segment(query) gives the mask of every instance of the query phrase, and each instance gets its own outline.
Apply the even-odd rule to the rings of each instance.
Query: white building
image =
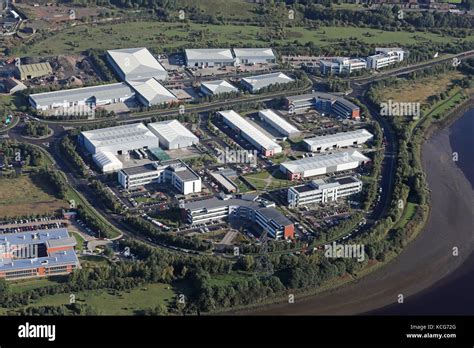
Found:
[[[115,84],[100,85],[88,87],[69,89],[42,93],[32,94],[28,97],[32,107],[39,111],[43,111],[61,108],[65,110],[74,110],[78,113],[80,107],[91,109],[95,109],[95,107],[104,105],[130,101],[134,98],[135,93],[126,83],[113,83]]]
[[[349,170],[357,168],[360,164],[370,161],[370,159],[354,149],[349,151],[341,152],[325,155],[319,155],[291,161],[284,162],[280,164],[280,170],[285,174],[286,174],[289,180],[294,180],[337,172]]]
[[[259,111],[259,115],[260,119],[270,125],[286,137],[291,138],[297,137],[301,135],[301,132],[294,126],[270,109],[266,109]]]
[[[185,51],[186,65],[189,67],[213,67],[234,66],[235,60],[232,53],[230,49],[226,48],[220,48],[216,49],[186,49]]]
[[[228,110],[226,111],[219,111],[218,113],[222,116],[223,120],[228,126],[237,131],[248,141],[254,146],[265,156],[272,156],[282,152],[282,147],[274,141],[257,129],[241,116],[233,110]]]
[[[148,78],[150,79],[132,80],[128,81],[129,85],[136,91],[137,95],[137,99],[144,105],[148,107],[156,105],[167,104],[178,102],[178,98],[171,92],[163,86],[154,78]]]
[[[252,93],[255,93],[264,88],[268,87],[272,85],[280,84],[284,84],[295,81],[283,73],[279,72],[274,73],[259,75],[242,78],[241,83],[243,87],[248,90]]]
[[[325,75],[338,75],[343,73],[350,74],[355,71],[367,68],[367,60],[360,58],[352,58],[354,59],[340,57],[342,58],[337,58],[333,60],[321,60],[320,65],[321,73]]]
[[[304,185],[295,186],[288,189],[287,196],[288,202],[290,207],[296,207],[310,204],[331,202],[336,201],[340,198],[355,194],[362,191],[362,181],[352,176],[330,179],[326,181],[320,179],[312,181]]]
[[[314,152],[322,151],[344,147],[362,144],[374,137],[371,133],[364,129],[360,129],[354,131],[344,132],[328,135],[312,137],[313,138],[304,139],[304,144],[307,150]]]
[[[224,93],[236,93],[239,91],[237,87],[234,86],[225,80],[217,80],[213,81],[209,81],[203,82],[202,81],[200,89],[203,94],[208,95],[216,95]]]
[[[273,206],[268,206],[256,197],[248,195],[243,195],[239,198],[231,197],[226,197],[225,199],[211,198],[204,200],[183,203],[182,208],[186,215],[187,222],[192,225],[214,221],[218,221],[227,219],[231,220],[246,221],[263,230],[266,230],[271,237],[277,239],[294,239],[294,223]]]
[[[271,48],[235,48],[233,49],[237,64],[265,64],[276,63],[276,56]]]
[[[376,54],[368,57],[367,62],[368,67],[372,69],[379,69],[403,61],[405,56],[405,51],[399,48],[375,48]]]
[[[165,121],[158,122],[147,124],[150,131],[158,137],[162,146],[167,149],[175,149],[187,147],[194,145],[199,143],[199,139],[189,130],[178,121],[176,120],[167,120]]]
[[[140,79],[144,79],[155,78],[159,80],[165,80],[169,76],[164,68],[153,56],[147,49],[142,47],[143,48],[130,48],[110,50],[107,51],[107,59],[121,80],[126,81]]]
[[[125,168],[119,171],[118,176],[118,180],[123,188],[128,189],[153,183],[164,184],[168,184],[180,193],[186,195],[188,194],[201,192],[202,186],[201,178],[189,167],[183,162],[179,160],[168,160],[170,161],[155,162],[140,166],[129,168]]]
[[[115,155],[110,152],[99,152],[93,155],[93,159],[94,163],[98,166],[102,173],[108,173],[117,171],[123,168],[123,164],[122,163]]]
[[[159,140],[146,126],[141,123],[135,123],[126,125],[99,129],[81,132],[81,136],[85,149],[93,154],[101,152],[109,152],[115,155],[120,155],[132,150],[146,148],[155,148],[159,147]]]

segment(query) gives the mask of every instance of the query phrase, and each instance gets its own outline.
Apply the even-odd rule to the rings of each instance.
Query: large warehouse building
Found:
[[[34,231],[3,234],[0,235],[0,277],[9,280],[42,277],[71,273],[75,268],[81,268],[75,251],[76,239],[70,236],[66,228],[60,228],[58,229],[38,230]]]
[[[357,168],[362,163],[370,161],[370,159],[359,152],[355,150],[350,150],[352,151],[341,152],[325,155],[320,155],[312,157],[309,157],[297,160],[284,162],[280,164],[280,170],[285,174],[289,180],[294,180],[337,172],[349,170]]]
[[[304,144],[307,150],[314,152],[323,151],[337,148],[351,146],[365,143],[365,142],[374,137],[371,133],[364,129],[360,129],[354,131],[344,132],[328,135],[321,136],[317,136],[312,138],[304,139]]]
[[[262,89],[273,85],[289,83],[294,81],[293,79],[284,74],[280,72],[275,72],[277,73],[272,73],[268,74],[258,75],[242,78],[241,83],[243,88],[251,92],[251,93],[255,93]]]
[[[169,76],[164,68],[153,56],[147,49],[142,47],[143,48],[130,48],[110,50],[107,51],[107,59],[119,77],[123,81],[154,78],[160,80],[165,80]]]
[[[186,49],[185,51],[186,65],[189,67],[214,67],[233,66],[235,62],[233,55],[230,49],[226,48],[219,49]]]
[[[237,64],[263,64],[276,63],[276,58],[274,53],[271,48],[235,48],[233,49]]]
[[[261,120],[267,123],[274,128],[279,132],[286,137],[291,138],[300,137],[301,133],[298,129],[273,111],[269,109],[259,111],[259,116]]]
[[[224,93],[236,93],[239,91],[237,87],[234,86],[225,80],[215,80],[213,81],[207,81],[202,83],[200,89],[203,94],[208,95],[216,95]]]
[[[310,204],[331,202],[336,201],[340,198],[355,194],[362,191],[362,181],[353,176],[334,178],[332,178],[325,180],[320,179],[312,181],[306,184],[288,188],[287,197],[288,203],[290,207],[296,207]]]
[[[118,180],[123,188],[128,189],[142,186],[153,183],[164,184],[168,184],[173,187],[176,191],[184,195],[201,192],[202,186],[201,178],[193,170],[180,160],[167,160],[169,161],[154,162],[140,166],[122,169],[118,174]]]
[[[187,147],[194,145],[199,143],[199,139],[190,131],[177,120],[168,120],[164,121],[148,124],[148,128],[158,137],[162,146],[167,149],[175,149]]]
[[[178,98],[166,88],[160,84],[156,78],[147,78],[149,79],[133,80],[128,81],[129,85],[136,91],[137,95],[137,99],[144,105],[148,107],[156,105],[169,104],[173,103],[178,102]]]
[[[219,111],[218,113],[222,116],[223,120],[228,126],[237,131],[248,141],[254,146],[265,156],[272,156],[282,152],[282,147],[274,141],[257,129],[236,112],[232,110],[228,110],[226,111]]]
[[[294,223],[290,220],[273,206],[268,206],[262,202],[257,200],[258,197],[243,196],[240,198],[231,198],[225,199],[213,198],[197,201],[184,203],[182,206],[187,223],[193,225],[213,221],[218,221],[226,219],[233,220],[245,220],[252,223],[256,223],[262,230],[266,230],[270,236],[276,239],[294,239]]]
[[[135,92],[125,83],[115,83],[113,84],[101,85],[81,88],[62,90],[50,92],[31,94],[29,100],[32,107],[39,111],[43,111],[61,108],[65,109],[79,107],[87,107],[93,109],[98,106],[130,101],[135,97]]]
[[[98,166],[102,173],[108,173],[115,172],[123,168],[123,164],[122,163],[115,155],[110,152],[99,152],[93,155],[93,159],[94,163]]]
[[[101,152],[109,152],[115,155],[120,155],[132,150],[146,148],[155,148],[159,146],[159,139],[146,126],[141,123],[132,124],[86,131],[81,133],[84,146],[89,153],[94,154]]]

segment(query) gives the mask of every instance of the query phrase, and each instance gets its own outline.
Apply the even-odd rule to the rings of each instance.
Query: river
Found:
[[[435,132],[422,146],[422,161],[431,193],[430,197],[431,209],[430,216],[423,232],[393,261],[359,280],[324,293],[300,299],[296,296],[294,304],[281,303],[241,312],[243,314],[264,315],[349,315],[365,313],[385,315],[396,314],[474,314],[474,234],[474,197],[473,192],[474,174],[474,109],[471,109],[446,128]],[[401,293],[405,300],[402,304],[396,302]],[[458,255],[453,255],[453,247],[459,250]],[[457,161],[453,161],[453,153],[457,152]]]

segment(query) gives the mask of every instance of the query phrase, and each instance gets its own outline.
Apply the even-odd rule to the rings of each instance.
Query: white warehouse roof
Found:
[[[148,79],[135,80],[127,81],[130,85],[146,102],[148,106],[166,103],[178,100],[176,96],[163,86],[154,78],[150,78]]]
[[[170,144],[174,143],[185,144],[189,144],[188,146],[198,142],[199,140],[195,135],[177,120],[167,120],[165,121],[157,122],[148,124],[149,129],[155,134],[166,141]]]
[[[286,83],[294,81],[293,79],[284,74],[280,72],[273,73],[260,75],[243,78],[242,80],[246,82],[252,86],[253,90],[258,90],[265,87],[269,86],[269,85]]]
[[[96,150],[98,152],[97,150],[103,147],[115,147],[122,149],[136,149],[135,145],[139,143],[144,143],[146,147],[148,141],[155,142],[158,147],[158,139],[143,123],[136,123],[132,124],[86,131],[82,132],[83,137],[89,141]]]
[[[259,113],[260,117],[264,118],[265,121],[272,123],[276,125],[282,129],[288,134],[296,133],[300,133],[300,131],[294,126],[273,111],[269,109],[264,109],[266,110],[260,110]]]
[[[114,83],[112,84],[100,85],[80,88],[60,90],[56,91],[33,94],[29,97],[39,106],[62,104],[65,102],[73,102],[84,101],[94,97],[99,105],[101,101],[105,101],[117,99],[125,99],[134,95],[133,91],[126,83]]]
[[[187,60],[194,60],[201,61],[199,60],[208,61],[233,61],[234,58],[230,49],[226,48],[222,49],[216,48],[218,49],[186,49],[185,52]]]
[[[241,58],[259,58],[274,59],[276,58],[272,49],[270,48],[234,48],[235,57],[240,59]]]
[[[281,146],[257,129],[241,116],[233,110],[229,110],[225,111],[219,111],[219,114],[225,119],[239,129],[250,138],[252,139],[257,143],[263,148],[267,150],[278,149],[281,153]]]
[[[365,142],[374,136],[371,133],[364,129],[360,129],[354,131],[344,132],[328,135],[312,137],[304,140],[307,145],[312,148],[322,147],[323,148],[335,145],[343,146],[347,146],[356,140],[359,144]]]
[[[93,155],[93,160],[100,168],[104,173],[119,170],[123,168],[123,164],[122,163],[115,155],[110,152],[105,151],[107,152],[100,152]]]
[[[281,163],[281,166],[287,170],[293,173],[300,173],[321,168],[335,167],[339,165],[345,164],[351,162],[360,162],[358,163],[369,161],[370,159],[359,152],[355,150],[351,150],[353,151],[339,152],[335,153],[326,155],[322,155],[300,159],[299,160],[289,161]]]
[[[121,71],[126,80],[149,78],[155,77],[161,80],[167,79],[167,73],[163,66],[159,63],[147,49],[148,48],[132,48],[109,50],[107,51],[110,57]]]
[[[225,80],[215,80],[213,81],[207,81],[202,83],[202,87],[203,86],[214,94],[225,93],[238,92],[238,88],[234,86]]]

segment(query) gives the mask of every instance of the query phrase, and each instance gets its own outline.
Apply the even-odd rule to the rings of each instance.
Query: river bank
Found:
[[[422,161],[424,171],[427,175],[428,184],[431,190],[431,210],[429,220],[423,232],[393,261],[363,278],[354,282],[316,296],[304,298],[292,304],[276,304],[243,312],[243,314],[270,315],[286,315],[291,314],[308,315],[317,314],[321,315],[354,314],[364,313],[392,304],[404,307],[396,302],[400,293],[405,299],[430,287],[453,272],[468,259],[473,249],[472,218],[472,185],[453,159],[453,151],[458,152],[459,156],[465,156],[473,162],[469,147],[460,153],[459,149],[452,149],[449,139],[449,128],[439,131],[431,131],[431,136],[422,146]],[[462,115],[465,108],[461,107],[450,119],[455,119]],[[459,256],[453,256],[452,247],[459,247]],[[444,121],[440,125],[447,125],[449,121]]]

